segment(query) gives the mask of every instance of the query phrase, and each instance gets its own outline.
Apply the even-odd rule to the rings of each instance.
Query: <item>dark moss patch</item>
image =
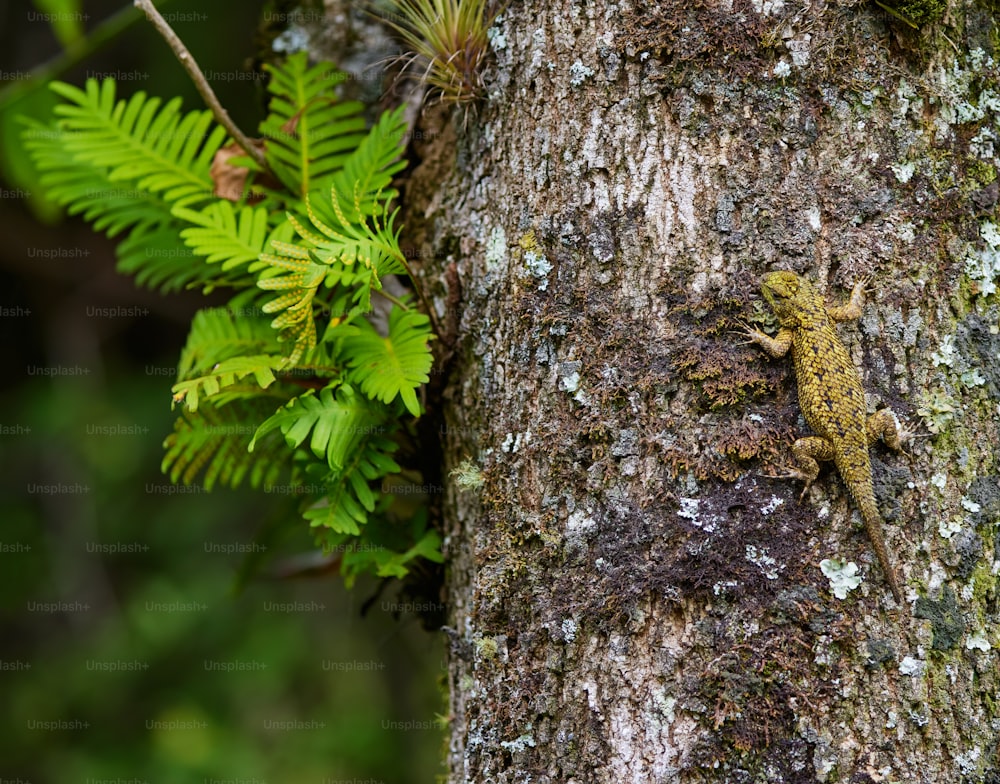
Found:
[[[866,642],[867,654],[866,667],[873,669],[895,662],[896,654],[895,650],[889,641],[881,639],[871,639]]]
[[[952,543],[957,559],[957,563],[953,569],[954,576],[958,579],[964,581],[970,578],[983,555],[983,540],[976,532],[968,529],[963,529],[963,531],[953,539]]]
[[[1000,355],[1000,334],[992,333],[990,324],[995,325],[997,320],[995,310],[988,319],[972,312],[957,326],[955,344],[961,356],[971,359],[976,356],[980,361],[975,365],[986,380],[985,388],[990,397],[995,398],[1000,397],[1000,363],[996,363],[996,357]]]
[[[957,647],[964,631],[964,627],[954,591],[948,586],[944,586],[940,601],[934,601],[924,597],[918,599],[914,607],[914,616],[931,621],[933,636],[932,649],[941,651],[951,650]]]

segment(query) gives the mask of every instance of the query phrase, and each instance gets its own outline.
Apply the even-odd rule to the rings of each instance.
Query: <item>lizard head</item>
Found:
[[[779,271],[767,274],[762,278],[761,285],[762,294],[771,307],[781,326],[796,326],[800,316],[806,305],[813,302],[817,295],[809,282],[791,271]]]

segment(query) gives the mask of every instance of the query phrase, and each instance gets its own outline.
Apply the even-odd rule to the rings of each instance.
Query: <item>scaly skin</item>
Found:
[[[817,435],[798,439],[791,448],[799,468],[788,470],[778,478],[797,478],[805,482],[800,501],[819,473],[818,460],[833,460],[858,508],[875,551],[896,601],[902,604],[903,597],[882,536],[882,520],[875,501],[868,447],[880,437],[893,449],[902,452],[902,435],[894,415],[886,408],[867,418],[864,392],[858,371],[834,329],[833,322],[858,318],[862,314],[864,280],[856,284],[847,305],[827,308],[822,298],[809,282],[790,271],[769,273],[762,280],[762,293],[774,311],[780,326],[778,334],[773,338],[755,329],[747,328],[746,335],[773,357],[782,357],[791,349],[797,380],[799,400],[804,418]]]

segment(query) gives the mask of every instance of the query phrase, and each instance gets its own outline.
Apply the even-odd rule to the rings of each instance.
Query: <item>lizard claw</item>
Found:
[[[790,479],[802,481],[805,483],[799,498],[800,503],[803,501],[814,480],[814,478],[797,469],[780,466],[778,467],[779,473],[768,474],[764,473],[759,473],[758,475],[766,478],[783,480]]]
[[[757,336],[766,337],[761,331],[754,327],[748,322],[742,319],[733,319],[734,323],[738,326],[738,329],[733,329],[729,330],[731,334],[739,335],[747,339],[742,342],[735,345],[748,345],[758,343]]]

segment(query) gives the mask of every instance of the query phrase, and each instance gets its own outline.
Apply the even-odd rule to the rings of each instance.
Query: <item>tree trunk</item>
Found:
[[[488,100],[471,116],[425,113],[425,157],[407,185],[406,223],[423,263],[421,277],[459,329],[439,411],[446,471],[468,459],[482,475],[478,489],[448,481],[444,505],[452,641],[450,782],[998,782],[997,555],[1000,364],[997,204],[997,5],[985,2],[911,3],[904,20],[858,0],[671,0],[647,3],[510,3],[496,29]],[[800,483],[767,477],[789,461],[789,444],[803,431],[790,362],[769,359],[737,334],[742,320],[768,324],[758,287],[762,272],[796,270],[840,303],[861,276],[873,276],[862,320],[836,327],[862,373],[870,411],[889,405],[915,432],[912,462],[877,445],[872,450],[876,494],[907,603],[896,605],[842,480],[830,465],[800,504]],[[839,600],[818,563],[837,558],[860,565],[861,587]],[[450,264],[461,284],[444,287]]]

